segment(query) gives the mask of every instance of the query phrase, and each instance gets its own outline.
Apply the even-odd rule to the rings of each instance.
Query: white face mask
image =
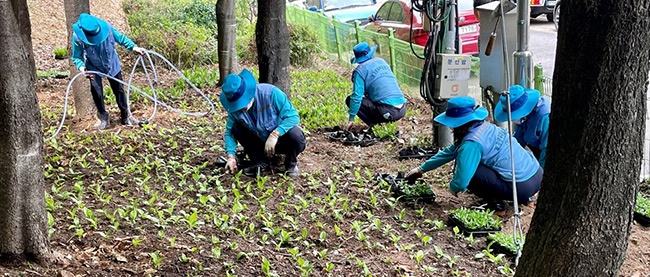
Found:
[[[516,120],[512,120],[513,123],[517,125],[519,125],[525,122],[525,116],[524,118],[520,118]]]
[[[244,109],[245,112],[249,111],[252,107],[254,102],[254,97]]]

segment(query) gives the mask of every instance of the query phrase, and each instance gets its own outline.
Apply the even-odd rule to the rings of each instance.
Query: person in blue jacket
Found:
[[[230,73],[225,79],[220,97],[220,101],[228,114],[224,139],[227,158],[226,169],[232,174],[237,172],[236,148],[238,142],[243,146],[245,154],[254,162],[252,166],[243,169],[243,174],[250,176],[260,175],[270,170],[270,160],[276,153],[285,154],[285,162],[286,174],[291,177],[296,177],[300,174],[297,164],[297,156],[305,149],[306,141],[303,131],[298,125],[300,120],[298,113],[284,92],[272,84],[258,84],[255,78],[250,71],[244,69],[239,75]]]
[[[352,64],[358,63],[359,64],[352,73],[353,91],[351,95],[346,99],[346,104],[349,108],[348,114],[349,114],[348,122],[344,127],[345,130],[349,130],[357,116],[365,123],[370,126],[381,123],[396,121],[405,116],[406,112],[406,100],[389,65],[382,59],[373,57],[376,50],[377,46],[370,47],[367,42],[362,42],[353,47],[354,56],[351,60]]]
[[[515,126],[515,131],[514,136],[522,147],[528,147],[538,160],[541,166],[544,167],[546,158],[546,150],[548,142],[550,106],[551,102],[549,99],[540,96],[540,92],[533,89],[524,88],[519,85],[514,85],[509,88],[511,112],[511,119]],[[503,122],[507,122],[507,97],[501,96],[499,101],[495,106],[494,114],[496,121]]]
[[[437,168],[455,159],[455,170],[449,186],[452,192],[456,193],[468,190],[486,201],[489,208],[503,214],[505,210],[504,200],[513,200],[512,179],[515,179],[517,187],[517,199],[520,204],[528,204],[533,201],[532,196],[538,192],[542,180],[543,170],[533,155],[524,149],[518,143],[513,143],[513,152],[515,176],[511,174],[511,161],[509,143],[509,135],[506,130],[486,121],[488,111],[483,107],[477,106],[473,98],[466,96],[460,96],[448,100],[446,111],[433,119],[437,122],[453,129],[454,142],[421,165],[411,170],[406,177],[409,181],[421,177],[423,173]]]
[[[79,17],[78,21],[73,24],[72,45],[72,54],[71,58],[76,67],[80,72],[95,71],[109,75],[122,81],[121,66],[115,47],[115,42],[129,50],[142,55],[145,50],[139,47],[129,38],[117,30],[109,23],[99,18],[83,12]],[[105,107],[102,81],[102,77],[97,74],[85,74],[90,80],[91,93],[97,110],[97,114],[100,121],[99,129],[102,130],[108,128],[110,124],[109,115]],[[115,95],[118,106],[120,110],[121,125],[130,125],[128,111],[128,105],[125,93],[121,84],[117,81],[109,79],[109,83]]]

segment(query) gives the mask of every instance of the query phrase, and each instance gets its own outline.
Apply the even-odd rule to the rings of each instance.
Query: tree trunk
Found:
[[[47,237],[46,213],[44,198],[43,159],[42,155],[43,137],[39,108],[35,91],[35,65],[32,47],[30,20],[26,0],[0,1],[0,54],[0,119],[0,173],[0,258],[5,259],[27,258],[38,260],[47,256],[49,249]]]
[[[258,11],[264,11],[258,13],[256,28],[256,41],[258,57],[259,73],[259,81],[262,83],[270,83],[276,86],[289,95],[290,93],[289,58],[290,53],[289,36],[286,21],[286,0],[258,0]]]
[[[236,4],[235,0],[218,0],[215,7],[217,23],[218,33],[219,68],[220,79],[218,85],[222,85],[223,82],[228,74],[239,71],[237,51],[236,50],[236,31],[235,8]]]
[[[567,1],[562,3],[562,17],[558,38],[549,142],[545,176],[519,267],[516,276],[616,276],[624,260],[630,232],[637,189],[645,130],[646,96],[650,66],[650,22],[646,7],[650,6],[649,0],[606,0],[602,1]]]
[[[76,79],[72,86],[72,91],[74,99],[75,107],[78,116],[82,119],[88,119],[95,115],[96,109],[90,91],[90,87],[86,78],[80,78],[82,77]],[[89,13],[89,0],[64,0],[66,23],[68,34],[68,45],[67,43],[68,53],[72,54],[71,47],[71,42],[73,29],[72,26],[78,19],[81,13]],[[71,59],[69,61],[71,77],[79,73]]]

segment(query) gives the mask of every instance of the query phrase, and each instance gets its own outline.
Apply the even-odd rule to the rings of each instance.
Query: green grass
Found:
[[[347,107],[345,104],[345,98],[351,93],[352,87],[352,83],[332,70],[328,69],[322,70],[311,70],[295,71],[291,73],[292,82],[291,93],[291,101],[299,112],[301,119],[301,125],[309,130],[315,130],[340,125],[348,119]]]

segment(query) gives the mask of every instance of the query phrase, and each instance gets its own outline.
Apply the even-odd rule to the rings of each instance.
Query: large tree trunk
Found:
[[[46,229],[46,214],[44,198],[44,181],[42,165],[43,161],[42,152],[43,141],[39,108],[35,91],[35,65],[32,47],[30,20],[26,0],[0,1],[0,62],[0,131],[0,193],[0,257],[4,259],[29,258],[37,260],[46,257],[49,251]]]
[[[537,206],[526,241],[521,261],[516,276],[615,276],[624,260],[630,232],[638,182],[645,128],[646,96],[650,66],[650,22],[647,9],[650,5],[648,0],[567,1],[562,3],[562,18],[558,37],[550,131],[545,175]]]
[[[256,41],[258,57],[259,71],[259,81],[263,83],[271,83],[279,88],[289,95],[290,84],[289,67],[290,63],[289,56],[290,55],[289,34],[286,22],[286,0],[258,0],[258,14],[256,26]]]
[[[86,78],[77,78],[72,87],[72,91],[74,99],[75,107],[78,116],[82,119],[90,118],[95,115],[96,108],[92,99],[88,82]],[[67,43],[68,52],[71,56],[71,41],[73,29],[72,26],[78,19],[81,13],[89,13],[89,0],[64,0],[66,23],[68,34],[68,45]],[[75,76],[79,72],[70,59],[69,65],[71,76]]]
[[[218,0],[215,6],[218,32],[219,69],[220,78],[218,86],[222,84],[228,74],[239,71],[237,51],[236,50],[236,27],[235,12],[236,0]]]

